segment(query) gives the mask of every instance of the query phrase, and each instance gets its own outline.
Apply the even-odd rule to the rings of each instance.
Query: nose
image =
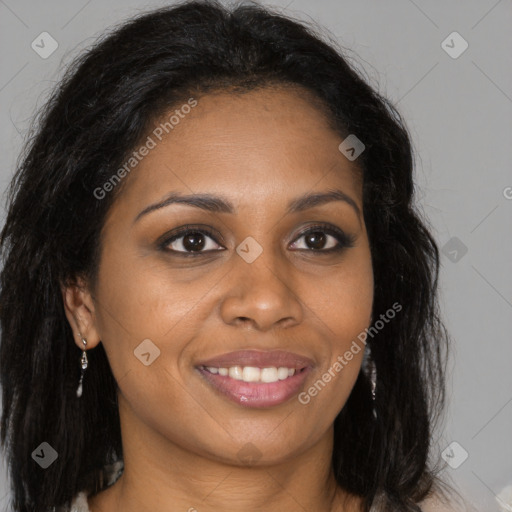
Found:
[[[286,269],[286,263],[277,261],[279,256],[272,256],[269,251],[264,251],[253,263],[248,263],[235,254],[236,260],[232,269],[226,277],[229,283],[220,307],[220,313],[225,323],[234,326],[250,326],[255,329],[265,331],[278,326],[284,328],[293,326],[302,322],[304,310],[302,303],[294,288],[294,281],[290,269]]]

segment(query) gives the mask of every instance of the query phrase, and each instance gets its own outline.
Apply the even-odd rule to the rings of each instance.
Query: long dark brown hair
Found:
[[[373,318],[379,318],[397,301],[403,308],[397,318],[367,341],[377,368],[376,420],[373,416],[370,382],[362,371],[348,400],[335,421],[335,441],[332,463],[339,486],[364,498],[365,511],[379,498],[379,510],[398,512],[420,511],[417,503],[427,496],[437,478],[428,460],[434,425],[444,405],[444,377],[448,336],[440,319],[436,294],[439,266],[438,248],[425,222],[414,207],[413,152],[407,130],[396,108],[363,80],[334,42],[327,42],[310,26],[258,5],[236,5],[230,9],[212,1],[193,1],[151,11],[126,22],[78,57],[71,65],[37,118],[34,135],[28,140],[8,193],[8,214],[0,237],[3,265],[0,280],[0,318],[1,324],[0,369],[3,403],[0,440],[7,454],[15,512],[38,512],[68,503],[77,492],[86,488],[93,492],[101,491],[100,468],[123,457],[115,380],[102,345],[89,352],[88,382],[80,401],[76,396],[80,355],[64,313],[60,286],[84,275],[94,283],[99,264],[100,234],[107,212],[122,191],[121,185],[100,200],[92,192],[109,180],[160,116],[189,97],[220,90],[245,91],[271,84],[301,86],[326,106],[331,123],[342,137],[353,132],[367,146],[357,161],[362,170],[364,218],[370,242],[375,284]],[[58,460],[42,472],[30,455],[41,442],[48,442],[58,453]]]

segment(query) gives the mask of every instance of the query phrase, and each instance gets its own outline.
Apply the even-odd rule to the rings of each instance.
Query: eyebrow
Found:
[[[211,213],[226,213],[233,214],[235,209],[232,203],[224,197],[207,194],[197,194],[183,195],[177,192],[172,192],[161,201],[148,206],[141,211],[134,219],[134,223],[144,216],[154,211],[168,206],[172,204],[183,204],[195,207]],[[340,201],[349,204],[355,211],[359,219],[361,214],[360,209],[357,204],[352,198],[342,191],[338,189],[333,189],[323,192],[307,193],[291,201],[288,205],[286,214],[296,213],[334,201]]]

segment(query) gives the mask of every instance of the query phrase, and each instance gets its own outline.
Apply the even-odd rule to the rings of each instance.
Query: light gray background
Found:
[[[440,449],[456,440],[470,456],[457,469],[445,468],[464,496],[480,511],[499,511],[494,496],[512,482],[512,273],[509,266],[512,260],[512,29],[512,4],[510,0],[434,1],[406,0],[382,1],[330,0],[278,0],[264,4],[287,8],[288,13],[301,19],[320,22],[344,47],[350,48],[373,85],[396,102],[407,122],[417,153],[418,200],[442,248],[454,236],[460,240],[456,256],[450,244],[442,257],[441,289],[444,317],[455,343],[450,378],[450,402]],[[0,175],[2,192],[10,179],[31,116],[60,77],[64,66],[108,27],[135,14],[166,2],[75,0],[18,1],[0,0],[1,77],[0,82],[2,168]],[[31,42],[44,30],[57,40],[59,47],[47,60],[32,51]],[[440,44],[455,30],[470,44],[467,50],[457,58],[449,57]],[[8,490],[4,462],[0,458],[0,509],[7,506]],[[460,243],[468,248],[461,258]],[[458,40],[448,45],[460,48]],[[463,453],[455,450],[455,460]]]

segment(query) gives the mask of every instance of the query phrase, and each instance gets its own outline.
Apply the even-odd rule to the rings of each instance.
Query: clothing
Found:
[[[123,461],[117,461],[116,463],[106,466],[103,470],[103,481],[106,482],[106,487],[114,484],[121,475],[124,469]],[[72,501],[69,510],[62,510],[62,512],[91,512],[88,505],[87,494],[84,490],[77,494]]]
[[[440,501],[436,498],[431,498],[419,504],[423,512],[478,512],[466,504],[464,508],[453,507],[455,504],[448,506]],[[91,512],[88,503],[88,496],[86,492],[82,491],[75,496],[71,503],[70,508],[60,508],[55,512]],[[103,482],[107,482],[105,488],[114,484],[119,478],[123,472],[124,468],[123,460],[107,466],[103,470]],[[373,511],[378,509],[378,504],[379,498],[376,498],[371,509]]]

